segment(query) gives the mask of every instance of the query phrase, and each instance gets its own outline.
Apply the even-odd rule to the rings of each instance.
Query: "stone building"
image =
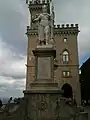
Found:
[[[90,74],[90,56],[82,65],[80,68],[81,72],[80,77],[81,91],[81,98],[82,100],[86,100],[87,102],[87,104],[90,99],[89,90],[90,92],[90,76],[89,78]]]
[[[77,102],[80,103],[80,93],[79,76],[79,67],[78,52],[78,48],[77,37],[79,32],[78,28],[78,24],[73,25],[75,24],[68,25],[70,24],[63,25],[65,24],[59,25],[55,25],[55,22],[54,24],[54,37],[56,53],[56,56],[54,60],[54,82],[59,84],[58,85],[59,89],[64,91],[64,95],[67,97],[72,97],[73,95],[73,98],[77,99]],[[29,9],[31,18],[30,22],[30,26],[27,26],[27,34],[26,32],[28,39],[27,58],[27,69],[26,86],[26,90],[30,90],[31,89],[31,85],[35,79],[35,57],[32,51],[34,50],[37,45],[38,36],[37,31],[37,26],[32,21],[33,17],[34,17],[38,14],[42,12],[42,5],[46,4],[48,7],[48,12],[50,7],[49,2],[48,0],[45,2],[46,1],[39,2],[41,1],[34,1],[29,3]],[[44,69],[43,70],[44,72]]]
[[[30,26],[27,27],[28,46],[27,49],[27,65],[26,86],[26,90],[22,92],[24,92],[24,97],[20,104],[13,104],[13,106],[10,105],[12,104],[8,104],[4,110],[1,110],[0,115],[0,120],[7,120],[5,119],[14,120],[21,120],[19,119],[26,120],[77,120],[88,120],[88,114],[84,112],[83,108],[79,106],[81,102],[80,99],[79,72],[78,55],[77,38],[78,32],[79,32],[77,24],[73,25],[74,24],[68,25],[69,24],[63,25],[59,25],[55,26],[53,23],[53,30],[52,28],[49,34],[53,36],[53,40],[52,44],[51,42],[47,44],[46,43],[45,39],[43,44],[38,43],[40,39],[38,33],[39,35],[37,24],[35,24],[33,18],[36,18],[37,14],[41,13],[45,9],[41,9],[46,7],[42,5],[46,5],[47,11],[44,15],[49,16],[51,12],[50,10],[50,6],[51,4],[48,0],[40,2],[40,0],[34,0],[28,4],[29,6],[30,13],[31,17]],[[45,25],[45,21],[49,21],[45,19],[47,18],[43,16]],[[50,18],[50,23],[54,22],[54,20]],[[50,37],[50,40],[52,40],[52,37]],[[41,32],[42,34],[46,32]],[[53,4],[52,3],[52,8],[53,8]],[[76,98],[76,102],[74,101]]]

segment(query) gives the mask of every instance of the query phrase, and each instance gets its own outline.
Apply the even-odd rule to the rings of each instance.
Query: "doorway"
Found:
[[[72,98],[73,96],[72,87],[67,83],[63,85],[61,89],[63,92],[63,96],[67,98]]]

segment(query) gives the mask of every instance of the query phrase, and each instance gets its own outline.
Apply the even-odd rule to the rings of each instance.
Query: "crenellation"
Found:
[[[57,25],[57,28],[60,28],[60,25]]]
[[[42,1],[38,0],[40,1],[35,1],[37,0],[33,1],[30,1],[29,4],[29,8],[30,12],[33,11],[42,11],[42,5],[47,5],[48,3],[48,2],[44,0]]]
[[[30,29],[30,26],[27,26],[27,29]]]
[[[37,1],[37,0],[33,1],[29,1],[29,4],[36,4],[40,3],[40,0]]]
[[[71,24],[71,27],[74,27],[74,24]]]
[[[42,0],[43,5],[45,2],[45,0]]]
[[[54,28],[56,28],[56,25],[54,25]]]
[[[63,29],[65,26],[64,24],[61,25]]]
[[[74,24],[76,25],[74,26],[78,28],[78,24]]]
[[[69,26],[69,24],[66,24],[67,29]]]
[[[74,29],[78,28],[78,24],[63,24],[61,25],[54,25],[54,28],[59,29]]]
[[[59,25],[54,25],[54,34],[61,35],[65,35],[63,34],[68,35],[73,35],[78,34],[79,30],[78,29],[78,24],[65,24],[67,25],[63,24],[61,25],[57,24]],[[27,30],[28,34],[35,35],[37,35],[37,29],[35,28],[30,28],[30,26],[27,26]],[[36,32],[35,33],[35,34],[32,33]]]
[[[34,1],[34,4],[37,4],[37,1]]]
[[[78,28],[78,24],[73,25],[75,24],[63,24],[61,25],[54,25],[54,35],[77,35],[79,31]]]
[[[29,1],[29,4],[32,4],[32,1]]]
[[[37,0],[33,1],[29,1],[30,6],[32,4],[36,5],[37,4],[45,4],[49,3],[49,0],[45,0],[39,1],[41,0]]]

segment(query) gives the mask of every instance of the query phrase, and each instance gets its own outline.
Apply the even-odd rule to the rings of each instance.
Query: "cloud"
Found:
[[[21,79],[19,80],[18,78],[18,80],[10,78],[9,76],[7,80],[7,77],[1,76],[0,77],[0,98],[3,97],[9,97],[13,96],[14,97],[20,97],[18,96],[22,97],[23,95],[23,91],[25,88],[25,79]]]
[[[5,42],[4,43],[2,38],[0,38],[0,65],[1,63],[0,68],[0,96],[6,97],[7,96],[11,96],[9,95],[13,96],[13,92],[10,91],[14,91],[14,94],[20,96],[18,95],[22,95],[21,92],[25,87],[25,77],[26,69],[25,64],[26,60],[26,56],[24,56],[21,54],[17,54],[13,51],[12,50],[12,46],[7,45]]]
[[[9,63],[7,62],[3,65],[1,73],[2,75],[8,77],[12,77],[14,79],[20,79],[25,78],[25,59],[17,60],[12,60],[12,61],[8,59],[9,61]]]
[[[81,59],[85,56],[87,55],[85,54],[89,54],[90,56],[89,52],[90,54],[89,49],[90,51],[90,38],[89,34],[90,32],[90,28],[87,26],[83,26],[85,27],[82,27],[80,36],[79,37],[80,39],[79,44],[79,48]]]
[[[7,1],[5,0],[1,0],[0,3],[0,96],[4,97],[6,96],[18,95],[16,96],[22,95],[22,92],[25,87],[25,79],[26,69],[25,65],[26,59],[26,46],[27,44],[25,32],[26,32],[26,27],[28,23],[28,9],[25,3],[25,1],[17,0],[11,0]]]
[[[88,0],[65,0],[61,1],[55,0],[54,2],[55,6],[56,16],[56,23],[58,24],[62,23],[60,24],[65,23],[65,24],[67,23],[71,23],[69,24],[74,23],[75,25],[75,23],[79,24],[79,26],[80,32],[78,36],[78,41],[79,55],[80,65],[85,59],[83,58],[88,58],[86,57],[90,56],[90,51],[89,53],[90,45],[90,34],[89,36],[90,30],[90,21],[89,23],[90,19],[90,13],[89,15],[90,7],[90,1]]]
[[[16,96],[23,95],[22,91],[25,87],[25,79],[26,69],[25,65],[26,61],[27,39],[26,34],[25,36],[26,28],[26,27],[29,23],[30,15],[29,17],[28,11],[28,7],[25,3],[25,0],[1,0],[0,3],[0,96],[13,96],[13,94]],[[89,37],[90,29],[90,15],[89,13],[90,9],[89,4],[90,6],[90,1],[88,0],[62,0],[56,0],[54,1],[56,17],[55,20],[56,20],[56,24],[69,23],[78,23],[79,25],[80,32],[78,38],[79,48],[80,64],[88,57],[90,56],[90,51],[89,53],[90,45],[90,35]]]
[[[14,0],[16,1],[12,0],[7,1],[5,0],[1,0],[0,3],[0,33],[4,41],[5,42],[9,45],[10,45],[14,46],[14,51],[18,52],[16,53],[20,53],[22,52],[25,56],[26,52],[26,37],[25,33],[26,31],[26,27],[28,23],[28,19],[27,15],[28,11],[27,13],[28,8],[26,6],[24,1],[18,0]]]
[[[0,47],[1,45],[0,49],[1,47],[0,56],[1,60],[0,58],[1,67],[0,65],[1,72],[0,73],[1,75],[14,78],[14,79],[23,78],[25,77],[25,65],[26,57],[21,55],[17,55],[14,51],[13,53],[10,48],[12,48],[12,47],[8,45],[8,47],[1,39],[0,42]]]

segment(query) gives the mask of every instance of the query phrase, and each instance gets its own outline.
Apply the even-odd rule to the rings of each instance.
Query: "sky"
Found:
[[[23,96],[23,91],[25,88],[25,84],[26,80],[25,78],[26,72],[26,68],[25,63],[26,65],[27,42],[27,38],[25,34],[26,30],[26,26],[29,25],[29,14],[28,7],[25,2],[25,0],[0,0],[0,97],[12,97],[10,96],[16,97]],[[54,0],[55,10],[55,20],[56,24],[65,24],[70,23],[79,24],[80,34],[79,32],[78,39],[78,46],[79,56],[79,60],[80,66],[89,56],[90,58],[90,51],[89,53],[90,47],[90,4],[90,0]]]

